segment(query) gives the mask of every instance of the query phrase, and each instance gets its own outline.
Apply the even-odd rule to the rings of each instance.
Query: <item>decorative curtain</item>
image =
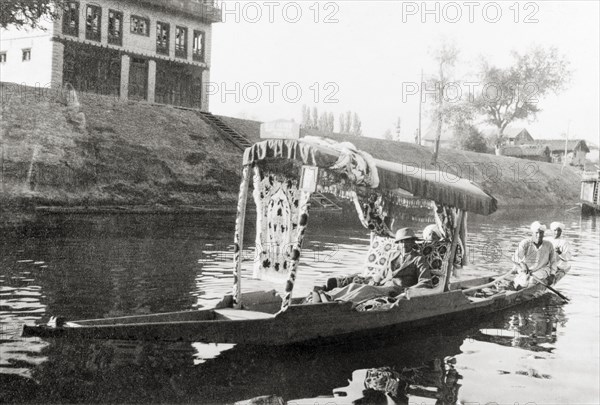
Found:
[[[256,255],[253,274],[253,278],[279,280],[287,278],[289,273],[289,261],[293,243],[297,240],[299,211],[299,202],[300,192],[298,188],[298,180],[289,178],[283,174],[267,171],[255,166],[254,171],[254,188],[253,195],[257,209]]]

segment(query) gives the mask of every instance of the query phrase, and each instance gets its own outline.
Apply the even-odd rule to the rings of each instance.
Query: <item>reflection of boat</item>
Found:
[[[457,253],[465,244],[467,211],[488,216],[496,210],[496,200],[469,181],[448,174],[375,159],[349,145],[307,138],[300,140],[271,140],[258,143],[244,151],[244,164],[234,239],[234,293],[226,297],[213,309],[172,313],[64,322],[59,321],[53,326],[24,326],[24,336],[53,336],[113,339],[169,340],[267,345],[281,345],[310,341],[345,339],[351,335],[386,333],[449,321],[454,318],[481,316],[527,301],[546,292],[544,285],[536,284],[518,291],[498,287],[496,280],[486,277],[449,284],[450,275],[458,257]],[[432,288],[410,289],[398,297],[386,297],[385,306],[376,303],[336,302],[310,303],[292,296],[304,236],[308,221],[309,198],[318,187],[353,200],[362,223],[372,232],[367,267],[384,267],[397,246],[390,237],[393,220],[400,215],[405,207],[428,207],[444,238],[432,251],[443,259],[436,270],[437,284]],[[287,280],[283,298],[273,292],[241,294],[241,256],[246,202],[251,176],[253,170],[254,198],[257,208],[256,240],[258,249],[254,263],[254,275],[259,278]]]
[[[445,359],[460,354],[460,348],[468,334],[464,331],[457,332],[450,327],[433,332],[413,333],[385,339],[370,339],[337,346],[313,347],[308,350],[299,350],[295,347],[260,347],[236,346],[213,356],[216,345],[211,345],[209,356],[199,363],[197,359],[206,355],[206,348],[184,342],[166,342],[95,340],[74,341],[58,339],[44,351],[47,361],[34,371],[34,377],[40,386],[27,397],[30,402],[54,402],[66,399],[74,403],[182,403],[230,403],[265,395],[275,395],[291,402],[295,399],[329,395],[347,385],[355,370],[386,367],[396,370],[411,378],[408,395],[425,396],[425,391],[436,393],[443,390],[440,367]]]
[[[584,172],[582,176],[580,200],[582,205],[582,214],[587,215],[594,215],[600,213],[600,203],[598,199],[598,196],[600,184],[600,169],[596,172]]]
[[[552,352],[551,346],[556,342],[559,324],[564,326],[566,319],[561,306],[552,305],[550,296],[546,296],[534,305],[526,305],[517,312],[511,314],[506,317],[493,317],[477,331],[472,333],[470,337],[476,340],[512,347],[518,347],[536,352]]]

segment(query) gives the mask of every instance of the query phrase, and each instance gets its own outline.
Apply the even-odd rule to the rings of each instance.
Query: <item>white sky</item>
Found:
[[[527,127],[535,138],[558,138],[569,126],[570,138],[577,137],[598,144],[599,132],[600,10],[598,1],[539,1],[533,2],[497,1],[450,2],[427,2],[426,7],[433,11],[438,3],[440,22],[435,21],[435,13],[423,15],[423,2],[389,1],[321,1],[274,2],[262,1],[230,1],[223,4],[225,22],[213,25],[211,80],[214,84],[209,106],[213,113],[267,121],[284,118],[301,121],[301,108],[304,103],[335,114],[337,131],[339,113],[349,110],[359,113],[365,136],[382,137],[387,128],[394,130],[396,119],[402,118],[402,140],[410,141],[418,124],[418,96],[402,96],[402,87],[419,82],[421,67],[427,74],[437,73],[430,51],[445,38],[453,40],[461,51],[456,72],[459,79],[476,72],[480,56],[484,56],[500,65],[510,63],[510,50],[524,51],[533,45],[555,46],[570,60],[574,73],[569,89],[558,95],[539,100],[542,111],[535,122],[517,124]],[[455,24],[445,20],[457,18],[457,9],[463,14]],[[272,100],[266,82],[274,82]],[[498,22],[494,23],[497,8],[502,12]],[[302,92],[302,98],[295,101],[298,87]],[[424,131],[427,126],[427,117],[424,113]],[[282,88],[286,85],[288,91],[285,95]],[[302,15],[297,18],[298,5]],[[538,21],[526,23],[527,18]],[[236,100],[236,82],[239,87]]]

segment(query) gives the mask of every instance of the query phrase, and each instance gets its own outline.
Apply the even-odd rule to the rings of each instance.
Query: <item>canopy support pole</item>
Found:
[[[234,239],[234,272],[233,277],[234,281],[233,288],[233,304],[234,308],[241,309],[242,305],[241,298],[241,256],[243,248],[244,226],[245,219],[247,198],[249,186],[250,172],[250,165],[244,165],[242,173],[242,179],[240,186],[237,209]]]
[[[449,282],[453,270],[456,252],[457,247],[460,234],[462,227],[465,212],[459,209],[456,221],[454,223],[454,228],[452,234],[452,238],[450,250],[448,253],[448,258],[446,262],[447,265],[443,292],[448,291]]]
[[[290,271],[288,279],[286,283],[285,291],[285,295],[282,302],[280,313],[286,311],[290,305],[291,301],[292,293],[296,279],[297,269],[300,258],[304,237],[308,221],[310,205],[310,197],[312,193],[307,191],[302,190],[299,203],[300,207],[297,237],[292,249],[290,263]]]

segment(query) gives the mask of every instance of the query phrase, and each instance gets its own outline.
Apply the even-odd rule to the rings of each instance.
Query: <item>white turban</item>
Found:
[[[566,229],[565,228],[565,225],[563,223],[557,222],[552,222],[550,226],[550,229],[554,231],[555,230],[558,228],[562,230]]]
[[[546,230],[546,226],[542,224],[538,221],[536,221],[532,223],[530,227],[531,232],[535,232],[540,231],[545,232]]]

